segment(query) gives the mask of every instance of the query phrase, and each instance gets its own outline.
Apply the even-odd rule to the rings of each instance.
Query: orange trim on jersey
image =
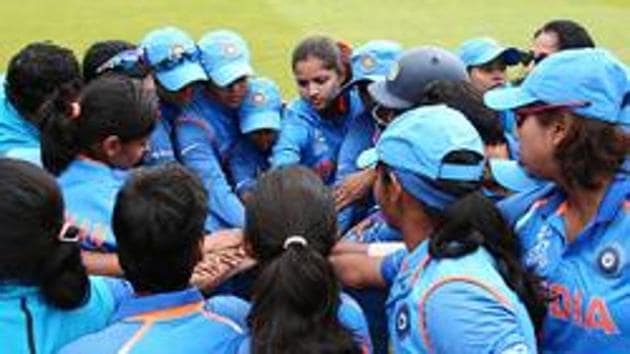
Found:
[[[441,279],[430,286],[423,296],[419,304],[419,309],[418,313],[419,317],[419,323],[422,340],[429,353],[433,352],[430,342],[425,317],[424,319],[425,304],[430,295],[441,286],[447,283],[458,281],[469,283],[477,286],[489,292],[493,296],[502,304],[508,308],[512,307],[508,299],[496,289],[490,285],[485,283],[481,280],[466,276],[450,276]]]
[[[568,207],[568,205],[566,201],[563,201],[558,207],[555,212],[555,214],[560,216],[561,215],[565,214]]]
[[[207,319],[218,322],[223,323],[227,325],[236,331],[240,334],[244,333],[243,332],[243,329],[238,325],[231,320],[225,317],[221,316],[217,314],[204,309],[201,312]]]
[[[175,318],[180,317],[201,311],[204,305],[204,301],[200,301],[194,303],[172,308],[161,310],[153,311],[145,313],[129,318],[129,320],[136,321],[142,321],[151,322],[169,320]]]
[[[547,203],[549,199],[545,198],[544,199],[540,199],[535,201],[530,208],[530,210],[535,210],[541,207]]]
[[[424,269],[425,269],[431,259],[430,255],[426,255],[424,259],[420,262],[420,264],[417,269],[416,269],[412,275],[410,283],[410,287],[412,287],[415,283]]]
[[[148,331],[151,327],[152,327],[153,323],[152,321],[147,321],[149,322],[144,323],[136,333],[125,343],[117,353],[120,354],[128,354],[130,351],[137,343]]]

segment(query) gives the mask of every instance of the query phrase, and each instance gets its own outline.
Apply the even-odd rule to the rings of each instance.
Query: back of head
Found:
[[[425,95],[422,105],[427,105],[444,104],[463,113],[466,118],[470,121],[477,131],[486,145],[493,145],[505,143],[504,131],[502,126],[498,112],[486,107],[483,102],[483,96],[470,82],[464,81],[457,81],[439,80],[428,84],[425,90]]]
[[[154,92],[144,88],[141,82],[122,76],[106,76],[92,81],[85,87],[80,96],[78,102],[69,101],[58,98],[47,102],[42,109],[41,114],[45,123],[41,138],[42,154],[42,161],[47,170],[56,175],[61,174],[77,154],[98,155],[98,144],[109,136],[117,136],[123,143],[146,137],[152,132],[158,114],[157,99]]]
[[[252,346],[254,353],[358,353],[358,346],[354,343],[350,334],[338,321],[337,312],[339,305],[340,287],[330,264],[326,258],[335,242],[336,226],[334,203],[329,191],[312,171],[303,167],[288,167],[272,171],[262,177],[246,207],[246,225],[245,232],[246,244],[260,264],[261,270],[253,289],[253,306],[249,319],[253,334]]]
[[[78,230],[72,227],[64,227],[63,200],[55,179],[40,168],[23,161],[1,158],[0,163],[0,192],[3,196],[0,205],[0,282],[6,281],[39,287],[46,300],[55,306],[63,308],[73,308],[81,304],[88,294],[88,278],[81,262],[79,246],[76,242],[67,242],[77,234]]]
[[[118,193],[113,214],[113,230],[117,241],[119,258],[126,277],[132,284],[136,292],[145,292],[156,293],[181,290],[187,287],[194,267],[201,258],[201,243],[204,236],[204,226],[207,210],[207,195],[199,179],[179,164],[166,164],[155,167],[139,169]]]
[[[544,25],[535,32],[534,38],[538,37],[541,33],[546,32],[554,33],[557,37],[557,50],[575,49],[582,48],[595,48],[595,43],[585,27],[574,21],[563,19],[561,20],[553,20],[544,24]]]
[[[124,51],[137,48],[134,44],[123,40],[107,40],[94,43],[89,47],[84,56],[82,65],[83,71],[83,77],[86,83],[99,76],[98,69],[109,60],[116,55]]]
[[[6,90],[8,99],[20,114],[27,119],[35,119],[37,113],[46,100],[53,96],[63,97],[69,99],[75,98],[82,83],[79,63],[71,50],[48,42],[38,42],[29,44],[18,52],[9,62],[6,79]],[[39,121],[34,123],[39,126]]]

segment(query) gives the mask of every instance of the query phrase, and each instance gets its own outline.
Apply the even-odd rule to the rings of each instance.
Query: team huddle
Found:
[[[373,40],[357,45],[319,34],[303,38],[292,51],[290,64],[299,97],[286,101],[276,82],[256,72],[247,41],[232,30],[210,30],[197,41],[176,26],[154,29],[136,44],[121,40],[96,41],[86,52],[80,65],[72,50],[47,41],[28,44],[13,56],[0,80],[0,241],[0,348],[2,353],[301,353],[305,354],[396,353],[623,353],[630,350],[630,161],[630,68],[607,49],[598,47],[585,28],[572,20],[553,20],[533,34],[531,51],[505,46],[488,37],[467,39],[455,51],[433,45],[407,48],[392,40]],[[508,67],[519,67],[523,77],[508,81]]]

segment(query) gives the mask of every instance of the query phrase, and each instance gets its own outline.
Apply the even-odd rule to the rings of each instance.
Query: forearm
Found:
[[[81,250],[81,255],[83,263],[88,273],[92,275],[99,275],[121,277],[123,276],[123,271],[119,263],[118,257],[116,253],[104,253],[85,250]]]

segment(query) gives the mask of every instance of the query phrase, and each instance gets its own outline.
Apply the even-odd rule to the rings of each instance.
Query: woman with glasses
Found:
[[[500,205],[519,237],[524,251],[522,261],[528,268],[536,271],[545,281],[552,300],[542,332],[542,348],[544,352],[625,352],[630,344],[630,292],[628,255],[630,250],[630,167],[628,160],[630,137],[621,125],[630,123],[629,107],[630,101],[629,85],[625,65],[605,50],[588,48],[561,52],[547,58],[534,68],[520,87],[492,90],[485,95],[485,103],[496,110],[512,109],[516,112],[522,164],[531,172],[555,183],[506,200]]]

